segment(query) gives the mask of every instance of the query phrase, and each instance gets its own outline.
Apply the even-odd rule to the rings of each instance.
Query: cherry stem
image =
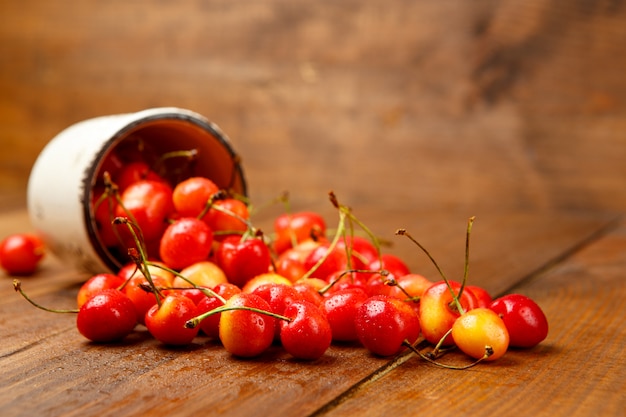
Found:
[[[455,292],[446,276],[443,272],[438,264],[426,248],[423,246],[414,238],[408,233],[406,229],[398,229],[395,234],[405,236],[409,239],[415,244],[426,254],[433,264],[439,273],[446,285],[453,298],[453,303],[459,313],[460,314],[464,314],[465,310],[461,304],[459,297]]]
[[[290,322],[293,320],[291,318],[264,310],[252,307],[244,306],[228,306],[224,305],[215,308],[207,312],[193,318],[189,320],[185,323],[185,328],[194,328],[198,326],[201,321],[208,317],[212,315],[217,314],[228,311],[238,310],[242,310],[254,312],[266,315],[284,321]]]
[[[18,279],[14,279],[13,284],[15,291],[20,293],[29,303],[38,308],[45,311],[56,313],[77,313],[80,311],[77,309],[54,309],[45,307],[39,304],[34,301],[23,291],[21,287],[21,283]]]
[[[333,239],[329,245],[325,253],[300,279],[301,280],[307,279],[313,275],[313,274],[323,263],[330,255],[337,245],[340,238],[343,234],[345,229],[345,224],[346,214],[345,210],[339,210],[339,219],[338,223],[337,230]]]
[[[469,217],[466,233],[465,255],[464,268],[464,273],[462,283],[458,295],[456,296],[460,299],[465,288],[468,277],[469,271],[469,255],[470,239],[470,235],[474,220],[475,220],[475,216]]]
[[[485,351],[484,355],[480,358],[469,364],[462,366],[444,364],[437,361],[427,355],[420,352],[417,348],[407,341],[405,340],[402,344],[407,347],[423,359],[430,363],[443,368],[454,370],[464,370],[472,367],[476,365],[490,357],[493,353],[493,349],[489,346],[485,346]]]
[[[135,226],[140,230],[138,226],[127,218],[123,217],[117,217],[113,220],[114,224],[123,224],[127,226],[135,242],[139,255],[138,259],[132,252],[132,247],[129,251],[129,254],[134,261],[138,269],[144,276],[150,285],[152,289],[158,304],[160,308],[162,295],[161,293],[154,283],[148,265],[148,260],[144,247],[135,230]]]

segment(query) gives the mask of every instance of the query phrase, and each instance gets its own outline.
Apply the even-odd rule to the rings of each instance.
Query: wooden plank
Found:
[[[362,383],[315,414],[328,416],[383,415],[406,414],[410,409],[425,415],[451,416],[474,415],[559,416],[623,415],[626,408],[626,374],[624,368],[626,361],[626,332],[623,327],[623,320],[626,310],[623,300],[626,295],[626,288],[623,284],[623,272],[626,267],[626,222],[622,222],[618,228],[597,240],[590,242],[573,256],[513,287],[510,291],[529,295],[542,306],[550,322],[550,333],[544,342],[531,350],[511,350],[496,362],[477,366],[465,371],[446,370],[427,364],[412,354],[406,355],[403,363],[387,372],[375,381]],[[453,364],[469,363],[459,354],[451,354],[440,360]]]
[[[0,406],[3,416],[22,415],[125,415],[151,413],[158,415],[185,415],[194,410],[229,415],[307,415],[332,403],[342,394],[388,365],[391,360],[371,357],[360,347],[336,345],[321,359],[312,363],[295,362],[277,347],[255,361],[232,359],[216,342],[200,338],[190,347],[174,349],[164,348],[147,336],[145,331],[139,331],[123,343],[111,347],[86,343],[75,329],[73,316],[60,316],[34,309],[12,291],[8,279],[0,290],[3,302],[0,306],[0,338],[4,341],[0,356]],[[537,213],[522,215],[493,215],[476,235],[477,257],[484,260],[473,268],[481,283],[509,287],[607,226],[607,218],[603,216],[572,216]],[[463,257],[465,218],[451,221],[451,216],[400,212],[390,216],[380,216],[381,211],[363,211],[363,219],[375,230],[395,230],[397,222],[421,235],[444,260],[442,264],[454,271]],[[50,257],[40,275],[24,280],[24,287],[47,305],[72,306],[81,276],[65,268]],[[519,363],[502,361],[499,367],[487,368],[495,381],[503,377],[499,373],[512,371]],[[422,378],[424,365],[412,360],[403,369],[410,378]],[[0,218],[0,230],[13,229],[16,225],[7,226],[5,219],[13,223],[20,214]],[[415,251],[411,245],[399,245],[392,250],[402,256]],[[515,243],[517,257],[502,256],[501,249]],[[411,257],[411,267],[418,268],[428,264]],[[502,225],[510,225],[512,232],[502,233]],[[542,255],[536,257],[538,244]],[[447,394],[441,398],[453,400]]]

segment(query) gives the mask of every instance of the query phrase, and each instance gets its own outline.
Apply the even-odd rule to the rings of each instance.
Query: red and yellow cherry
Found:
[[[324,218],[318,213],[307,211],[293,213],[286,213],[282,214],[275,219],[274,224],[275,239],[274,240],[274,250],[278,255],[286,250],[293,247],[302,242],[311,240],[316,241],[321,240],[325,240],[326,228],[326,224]]]
[[[492,310],[483,307],[479,307],[466,312],[456,319],[452,327],[451,335],[457,347],[466,354],[475,359],[482,359],[488,361],[493,361],[503,356],[507,351],[509,344],[509,334],[503,320]]]
[[[0,243],[0,265],[9,275],[20,276],[32,275],[37,269],[41,260],[45,253],[45,246],[41,238],[34,234],[28,233],[19,233],[6,236]]]
[[[488,307],[499,315],[502,319],[508,330],[510,337],[510,346],[514,347],[527,348],[533,347],[540,343],[547,337],[549,328],[547,319],[545,314],[537,303],[527,296],[520,294],[508,294],[494,300]]]
[[[270,251],[264,241],[260,238],[253,237],[248,238],[238,235],[227,236],[221,243],[216,250],[214,259],[217,265],[224,271],[229,282],[242,287],[251,279],[255,276],[269,272],[272,260]]]
[[[160,241],[159,252],[161,260],[172,269],[179,270],[183,269],[195,263],[206,260],[211,252],[213,240],[213,231],[201,220],[194,217],[184,217],[176,220],[165,229]]]
[[[180,275],[188,279],[186,280],[179,276],[175,276],[172,286],[178,288],[193,287],[192,283],[199,287],[212,288],[220,284],[228,282],[226,275],[216,264],[210,261],[200,261],[188,266],[180,271]]]
[[[126,280],[116,274],[108,273],[95,274],[82,284],[77,294],[77,306],[79,309],[95,294],[105,289],[120,289]]]
[[[448,287],[444,281],[437,281],[425,290],[420,298],[419,309],[419,318],[422,334],[426,340],[433,344],[438,344],[445,335],[447,337],[443,340],[442,345],[452,345],[454,342],[451,335],[446,335],[452,327],[455,321],[461,314],[453,301],[453,297]],[[465,312],[471,310],[479,306],[475,297],[470,291],[463,291],[459,301]],[[454,281],[450,281],[450,286],[457,295],[461,287],[460,283]]]
[[[278,255],[274,263],[275,272],[290,279],[293,283],[306,274],[307,270],[304,264],[305,260],[312,250],[319,246],[319,242],[312,240],[306,240],[293,247],[288,248]]]
[[[324,313],[315,305],[309,302],[303,300],[300,300],[289,303],[284,310],[282,315],[290,319],[290,321],[282,320],[278,320],[280,327],[280,342],[284,349],[295,358],[305,360],[315,360],[323,356],[330,346],[332,339],[332,332],[331,327]]]
[[[143,325],[145,322],[145,316],[147,312],[153,305],[157,304],[157,299],[155,294],[145,287],[150,286],[146,278],[138,275],[130,279],[124,287],[123,292],[131,299],[136,311],[137,321]],[[164,288],[169,287],[170,283],[164,278],[155,275],[150,277],[157,288]]]
[[[326,316],[332,330],[332,339],[335,341],[357,341],[358,339],[355,322],[357,313],[362,304],[369,298],[368,294],[362,289],[355,287],[338,290],[328,294],[324,297],[320,305],[320,309]]]
[[[172,197],[176,212],[183,217],[198,217],[205,209],[212,196],[219,191],[219,187],[211,180],[207,178],[194,176],[180,182],[174,188]]]
[[[147,312],[145,318],[145,324],[147,329],[154,338],[167,345],[186,345],[192,342],[198,333],[199,327],[189,328],[185,326],[186,322],[195,316],[196,306],[191,299],[182,295],[171,293],[163,298],[160,305],[156,304],[151,307]]]
[[[119,341],[131,333],[137,324],[137,318],[135,309],[133,303],[127,296],[117,289],[105,289],[95,294],[90,298],[80,307],[77,317],[77,329],[84,337],[94,342],[108,342]]]
[[[256,276],[250,280],[241,288],[243,292],[247,293],[251,293],[258,287],[262,285],[270,283],[273,284],[277,284],[292,285],[290,280],[280,275],[273,272],[268,272]]]
[[[199,325],[201,331],[205,333],[209,337],[217,339],[219,336],[219,325],[221,313],[217,313],[208,316],[201,321]],[[225,304],[220,298],[213,296],[212,297],[206,296],[197,303],[196,311],[194,316],[196,317],[208,312]],[[230,299],[232,296],[241,292],[240,288],[230,283],[221,283],[211,289],[222,298],[226,300]]]
[[[166,220],[174,211],[174,206],[172,200],[172,188],[162,181],[142,180],[128,186],[121,195],[121,204],[116,207],[116,215],[119,217],[125,217],[135,221],[137,225],[141,230],[144,241],[149,241],[160,238],[166,226]],[[126,231],[119,230],[125,234]]]
[[[410,273],[396,279],[396,286],[390,286],[389,295],[404,300],[410,298],[417,299],[422,296],[426,289],[428,289],[434,282],[420,274],[414,273]]]
[[[245,309],[252,308],[268,312],[270,311],[270,306],[264,299],[257,295],[243,292],[233,295],[223,306],[226,310],[222,311],[219,326],[219,338],[227,352],[235,356],[242,357],[254,357],[260,355],[270,347],[274,339],[275,329],[275,318],[262,313]]]
[[[362,303],[356,314],[355,323],[358,340],[371,352],[380,356],[389,356],[397,354],[406,348],[405,343],[413,344],[418,339],[420,332],[420,326],[417,314],[408,304],[393,297],[379,295],[370,297]]]
[[[144,266],[150,273],[152,275],[161,277],[163,279],[170,285],[172,284],[175,278],[174,274],[165,268],[169,267],[163,263],[164,262],[151,260],[148,264]],[[125,265],[118,271],[117,275],[121,277],[125,280],[128,280],[137,276],[144,277],[143,273],[138,269],[136,264],[133,262]]]

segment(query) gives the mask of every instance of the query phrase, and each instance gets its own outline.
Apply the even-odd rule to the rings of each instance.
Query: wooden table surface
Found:
[[[390,250],[406,259],[412,270],[436,279],[436,270],[409,241],[393,235],[397,228],[408,228],[434,255],[451,278],[462,275],[466,218],[475,214],[469,279],[497,295],[515,291],[533,296],[546,312],[551,326],[548,338],[534,349],[509,351],[501,360],[464,371],[441,370],[407,353],[395,359],[376,358],[357,346],[334,345],[324,357],[313,363],[295,362],[277,348],[255,360],[235,360],[213,341],[200,339],[189,348],[166,349],[139,330],[122,345],[104,346],[88,343],[75,331],[74,318],[37,311],[12,290],[11,277],[0,276],[0,416],[93,416],[202,415],[265,416],[417,415],[626,416],[625,306],[626,236],[626,76],[626,8],[623,1],[468,0],[347,0],[326,3],[315,0],[201,1],[166,2],[113,0],[72,2],[0,0],[0,236],[31,229],[24,202],[29,171],[45,144],[68,125],[93,117],[171,105],[191,109],[209,118],[224,130],[241,156],[254,203],[266,203],[286,189],[295,207],[321,209],[331,225],[335,217],[325,197],[331,188],[375,232],[395,243]],[[88,277],[49,256],[37,275],[23,280],[24,289],[42,304],[71,308],[80,283]],[[454,364],[465,361],[453,352],[445,358]],[[269,211],[257,220],[270,223]]]
[[[59,315],[35,309],[13,291],[10,277],[2,277],[0,313],[0,408],[3,416],[72,416],[187,415],[197,412],[208,415],[257,416],[281,415],[285,416],[402,415],[425,413],[447,416],[512,414],[523,416],[619,416],[626,410],[624,303],[626,288],[622,283],[626,264],[626,221],[614,216],[559,212],[501,212],[477,217],[472,238],[470,281],[483,286],[495,295],[514,292],[530,295],[540,304],[549,319],[550,331],[546,340],[532,350],[511,350],[500,360],[462,371],[444,369],[425,363],[410,352],[391,358],[374,357],[359,346],[335,344],[321,359],[313,362],[296,362],[277,347],[257,359],[243,360],[231,357],[218,343],[200,337],[189,347],[171,349],[158,344],[141,328],[123,343],[108,345],[89,344],[76,330],[74,315]],[[391,237],[398,227],[405,227],[429,249],[450,276],[459,276],[462,270],[465,216],[455,213],[432,213],[401,210],[382,217],[374,206],[356,212],[380,235]],[[24,289],[43,305],[72,308],[79,284],[86,275],[69,269],[50,256],[36,275],[22,280]],[[390,250],[408,260],[411,269],[436,279],[435,270],[411,244],[400,240]],[[11,210],[0,214],[0,235],[28,229],[28,218],[23,210]],[[464,364],[468,360],[452,352],[443,358],[449,363]]]

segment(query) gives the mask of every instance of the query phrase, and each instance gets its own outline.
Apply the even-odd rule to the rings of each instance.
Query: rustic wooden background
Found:
[[[327,190],[334,189],[351,206],[376,201],[379,206],[470,210],[567,208],[574,210],[623,211],[626,207],[626,6],[623,0],[445,0],[346,0],[337,2],[276,0],[252,1],[96,1],[0,0],[0,204],[11,204],[24,193],[30,168],[41,149],[60,130],[81,119],[157,106],[181,106],[204,114],[223,128],[242,156],[253,198],[261,203],[288,189],[297,204],[324,202]],[[277,184],[276,170],[283,175]]]

